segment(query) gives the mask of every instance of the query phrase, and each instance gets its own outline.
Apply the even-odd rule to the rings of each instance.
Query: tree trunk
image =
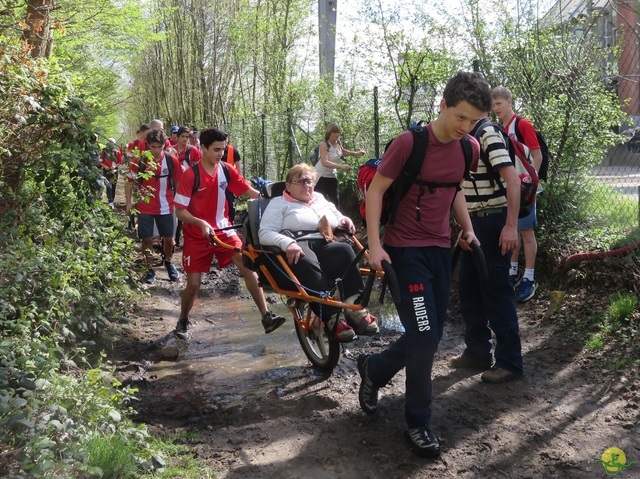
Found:
[[[31,56],[34,58],[49,57],[51,50],[52,37],[51,32],[51,13],[54,7],[54,0],[28,0],[26,23],[27,27],[23,30],[23,39],[31,48]]]

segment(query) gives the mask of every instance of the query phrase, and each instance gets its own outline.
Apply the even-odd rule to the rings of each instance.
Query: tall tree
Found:
[[[27,5],[27,13],[23,29],[23,39],[31,48],[31,56],[35,58],[45,57],[49,57],[51,50],[52,39],[51,16],[54,6],[54,0],[28,0]]]

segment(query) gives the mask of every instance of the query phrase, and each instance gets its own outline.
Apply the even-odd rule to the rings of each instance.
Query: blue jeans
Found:
[[[401,302],[397,307],[400,320],[405,330],[404,334],[383,352],[370,356],[368,363],[369,376],[376,387],[381,387],[387,384],[402,368],[406,368],[405,415],[409,429],[430,426],[432,409],[432,390],[431,375],[434,355],[442,335],[450,291],[451,275],[450,249],[438,247],[412,247],[400,248],[385,246],[389,255],[400,286]]]
[[[520,373],[523,369],[520,337],[513,288],[509,278],[510,254],[502,255],[499,243],[500,234],[506,222],[506,212],[471,218],[475,234],[480,241],[487,265],[489,279],[481,279],[470,252],[464,251],[462,255],[459,274],[459,288],[460,310],[465,322],[465,338],[466,348],[463,355],[488,362],[491,358],[491,329],[496,334],[495,358],[497,367]]]

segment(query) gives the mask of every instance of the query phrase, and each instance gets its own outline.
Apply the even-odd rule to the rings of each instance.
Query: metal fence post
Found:
[[[374,96],[373,100],[374,106],[374,129],[375,157],[378,158],[380,157],[379,134],[379,117],[378,94],[378,88],[376,85],[374,88]]]
[[[261,130],[262,138],[262,170],[260,174],[261,178],[266,176],[266,154],[267,156],[266,149],[266,116],[263,112],[261,115],[261,123],[262,123],[261,127],[262,131]]]
[[[293,137],[294,132],[293,127],[293,112],[289,107],[287,110],[287,121],[288,125],[287,129],[288,133],[288,168],[293,167],[294,161],[293,163],[294,151],[294,141]]]

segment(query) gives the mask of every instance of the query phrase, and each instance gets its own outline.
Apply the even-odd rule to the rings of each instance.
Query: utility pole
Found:
[[[320,78],[325,80],[329,84],[333,86],[335,65],[335,46],[336,32],[337,10],[337,0],[318,0],[319,45],[319,70]]]

